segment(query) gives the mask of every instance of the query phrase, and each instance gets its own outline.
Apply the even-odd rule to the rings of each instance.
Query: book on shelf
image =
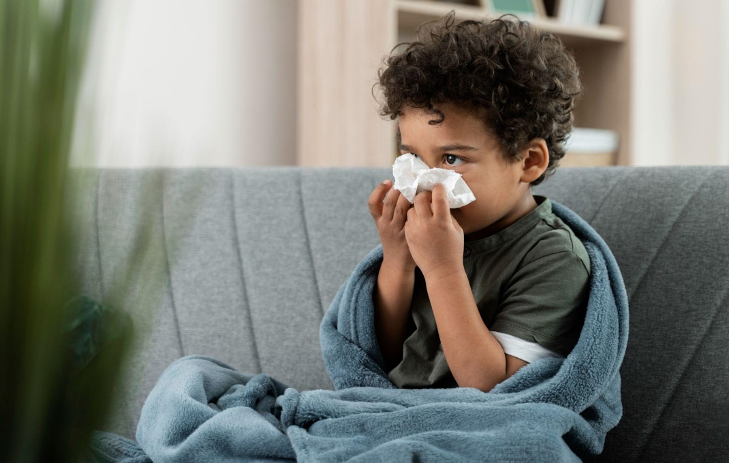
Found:
[[[574,127],[571,133],[566,140],[564,144],[565,151],[588,152],[594,152],[617,151],[619,139],[617,132],[612,130],[589,128],[584,128]]]
[[[550,0],[555,3],[549,10],[553,11],[554,18],[558,21],[564,23],[575,24],[596,25],[600,24],[605,3],[605,0]]]

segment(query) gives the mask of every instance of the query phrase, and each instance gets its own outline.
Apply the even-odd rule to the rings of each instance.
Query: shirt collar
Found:
[[[538,221],[552,213],[551,202],[548,198],[540,195],[534,195],[534,198],[537,203],[537,207],[519,219],[502,230],[490,236],[481,239],[470,241],[466,241],[464,245],[464,250],[470,250],[467,255],[473,252],[483,252],[492,250],[511,240],[522,236],[536,225]]]

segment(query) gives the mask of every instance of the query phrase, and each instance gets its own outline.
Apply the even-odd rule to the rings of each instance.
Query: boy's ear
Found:
[[[541,138],[537,138],[532,140],[522,154],[521,166],[523,171],[520,179],[522,182],[529,183],[539,178],[549,165],[549,151],[545,140]]]

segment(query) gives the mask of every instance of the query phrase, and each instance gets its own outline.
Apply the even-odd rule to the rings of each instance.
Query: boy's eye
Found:
[[[446,154],[445,157],[446,162],[448,165],[455,166],[460,165],[463,161],[460,157],[450,154]]]

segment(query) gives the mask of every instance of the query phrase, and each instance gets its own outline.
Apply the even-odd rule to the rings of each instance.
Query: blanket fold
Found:
[[[576,462],[602,451],[606,433],[616,426],[622,414],[619,368],[628,342],[628,298],[618,266],[604,240],[574,212],[553,200],[553,212],[565,222],[584,243],[591,261],[590,292],[584,325],[576,347],[566,358],[544,358],[526,365],[487,394],[473,388],[433,389],[397,389],[386,375],[374,328],[373,291],[382,257],[381,246],[369,253],[339,290],[321,322],[320,333],[322,356],[336,390],[298,391],[264,374],[241,374],[224,363],[205,356],[187,356],[172,363],[161,376],[144,405],[135,438],[151,461],[339,462],[343,461],[398,462],[431,461],[451,462],[502,461]]]

